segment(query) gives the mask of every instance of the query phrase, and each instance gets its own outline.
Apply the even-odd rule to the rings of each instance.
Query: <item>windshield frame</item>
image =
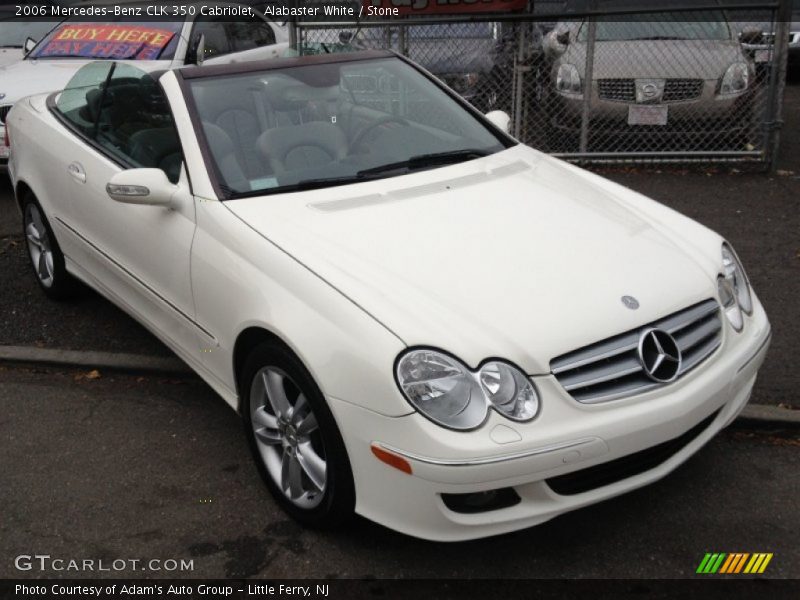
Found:
[[[478,123],[497,139],[499,145],[503,147],[502,151],[520,144],[519,142],[487,120],[481,112],[439,80],[405,57],[390,51],[378,50],[371,50],[349,53],[314,55],[189,68],[173,69],[180,87],[198,143],[206,171],[218,200],[223,201],[270,195],[301,193],[305,190],[291,190],[289,185],[285,190],[280,188],[243,192],[236,192],[227,188],[224,184],[224,179],[214,158],[202,122],[200,112],[191,89],[191,81],[195,79],[218,78],[235,75],[285,69],[309,65],[330,64],[352,62],[365,62],[377,59],[396,59],[404,63],[422,75],[427,81],[441,90],[452,100],[476,119]],[[399,173],[368,179],[363,182],[387,179],[406,174]],[[337,185],[333,182],[330,186],[315,189],[329,189]],[[437,165],[431,168],[440,168],[448,165]]]

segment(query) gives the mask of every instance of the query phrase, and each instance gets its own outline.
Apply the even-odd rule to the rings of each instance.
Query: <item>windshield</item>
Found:
[[[23,48],[25,41],[29,37],[36,41],[40,39],[59,23],[58,22],[44,21],[0,20],[0,47],[5,48]]]
[[[63,23],[43,39],[30,54],[27,58],[74,58],[128,60],[163,60],[173,59],[183,22],[133,22],[129,21],[89,22],[70,20]]]
[[[642,22],[642,16],[638,15],[608,17],[597,21],[596,41],[670,40],[731,40],[731,33],[723,14],[719,11],[713,11],[709,13],[700,13],[696,21],[676,21],[676,15],[667,13],[650,15],[650,20]],[[578,41],[586,42],[588,34],[588,26],[584,22],[578,35]]]
[[[226,198],[270,194],[356,183],[461,162],[500,151],[510,145],[421,73],[398,58],[386,58],[302,66],[228,76],[188,79],[189,87],[221,189]]]

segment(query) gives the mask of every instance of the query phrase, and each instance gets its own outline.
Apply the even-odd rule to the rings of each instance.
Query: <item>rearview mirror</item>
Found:
[[[175,201],[173,199],[179,187],[170,182],[163,170],[154,168],[139,168],[122,171],[114,175],[106,186],[107,193],[115,201],[128,204],[159,206],[174,208]]]
[[[747,28],[743,29],[739,36],[741,43],[746,44],[758,44],[763,43],[764,39],[764,33],[761,29],[752,27]]]
[[[25,41],[23,49],[25,55],[29,54],[35,47],[37,43],[32,37],[27,37]]]
[[[485,116],[491,123],[503,131],[509,134],[510,116],[506,112],[498,110],[488,112]]]
[[[570,30],[565,30],[558,33],[557,32],[556,39],[560,45],[568,45],[570,42]]]

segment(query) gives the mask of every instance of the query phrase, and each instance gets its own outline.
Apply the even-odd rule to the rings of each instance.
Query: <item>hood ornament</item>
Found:
[[[659,383],[668,383],[674,381],[680,373],[682,362],[682,353],[675,339],[666,331],[659,329],[648,329],[641,333],[638,348],[638,355],[639,361],[646,375],[652,380]]]
[[[638,309],[640,305],[637,299],[632,296],[626,295],[621,298],[622,303],[629,309],[634,310]]]

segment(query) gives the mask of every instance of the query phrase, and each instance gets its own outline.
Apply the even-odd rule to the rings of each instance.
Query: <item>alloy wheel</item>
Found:
[[[38,278],[43,286],[49,288],[53,285],[54,277],[54,260],[51,241],[41,213],[38,207],[32,203],[28,203],[25,212],[25,231],[30,257]]]
[[[282,369],[268,365],[257,372],[251,389],[250,416],[257,446],[269,476],[292,503],[303,509],[312,509],[320,504],[324,496],[327,484],[327,459],[318,423],[304,392]]]

